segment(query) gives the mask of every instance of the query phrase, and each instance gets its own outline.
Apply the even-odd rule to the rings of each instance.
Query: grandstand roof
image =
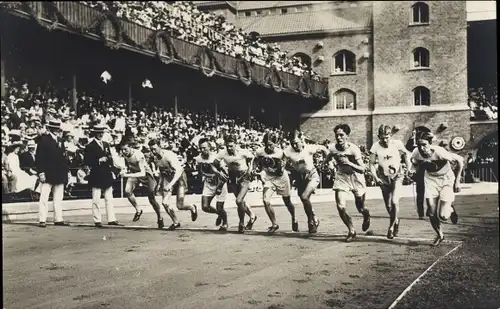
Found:
[[[321,3],[332,2],[330,1],[237,1],[237,7],[238,11],[258,9],[271,8],[290,6],[305,5],[316,4]]]
[[[301,5],[309,5],[314,4],[332,2],[330,1],[192,1],[197,6],[202,6],[224,4],[228,4],[239,11],[252,10],[257,9],[272,8],[285,7]]]
[[[199,6],[214,5],[223,4],[227,4],[234,8],[238,7],[237,6],[237,1],[193,1],[194,5]]]
[[[269,35],[294,34],[321,31],[333,31],[370,29],[372,20],[370,12],[357,10],[322,10],[320,11],[313,11],[290,13],[285,14],[261,16],[239,17],[236,22],[238,26],[247,32],[255,31],[262,35]]]

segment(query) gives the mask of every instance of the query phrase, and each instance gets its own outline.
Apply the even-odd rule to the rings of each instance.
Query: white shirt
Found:
[[[431,154],[429,158],[425,158],[422,156],[417,148],[414,149],[411,158],[411,162],[415,165],[422,165],[425,169],[425,173],[430,176],[444,176],[452,170],[450,162],[455,160],[450,152],[443,148],[439,146],[431,145]]]
[[[400,170],[401,166],[401,153],[406,153],[406,150],[403,144],[400,140],[393,140],[391,139],[386,147],[381,146],[379,141],[373,144],[370,150],[371,153],[376,155],[377,157],[379,167],[383,172],[384,176],[390,176],[396,173]]]

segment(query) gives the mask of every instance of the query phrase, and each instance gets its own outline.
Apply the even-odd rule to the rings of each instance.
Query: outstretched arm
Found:
[[[370,153],[370,171],[372,175],[375,182],[379,184],[380,180],[378,177],[377,172],[377,154],[375,153]]]

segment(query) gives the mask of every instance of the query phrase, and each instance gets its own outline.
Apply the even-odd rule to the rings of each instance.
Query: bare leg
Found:
[[[349,193],[344,191],[337,190],[335,193],[336,203],[339,214],[343,222],[346,226],[348,228],[349,234],[350,235],[355,234],[355,230],[352,221],[351,217],[348,214],[346,210],[346,205],[347,197]]]
[[[228,224],[227,213],[224,208],[224,202],[217,202],[216,205],[217,211],[221,217],[222,219],[222,225],[226,227],[226,229]]]
[[[219,212],[215,208],[211,206],[211,203],[214,197],[215,196],[202,196],[202,210],[207,213],[211,213],[216,214]]]
[[[276,227],[278,226],[276,222],[276,220],[275,213],[270,201],[273,194],[273,190],[269,187],[265,187],[263,190],[263,203],[267,214],[271,222],[271,227],[268,229],[271,231]]]

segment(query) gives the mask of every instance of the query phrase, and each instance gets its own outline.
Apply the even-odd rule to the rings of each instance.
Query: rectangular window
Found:
[[[251,12],[247,11],[246,13],[245,11],[245,16],[249,17],[250,15],[251,17]]]
[[[288,12],[289,11],[285,8],[282,8],[281,11],[282,14],[287,14]]]

